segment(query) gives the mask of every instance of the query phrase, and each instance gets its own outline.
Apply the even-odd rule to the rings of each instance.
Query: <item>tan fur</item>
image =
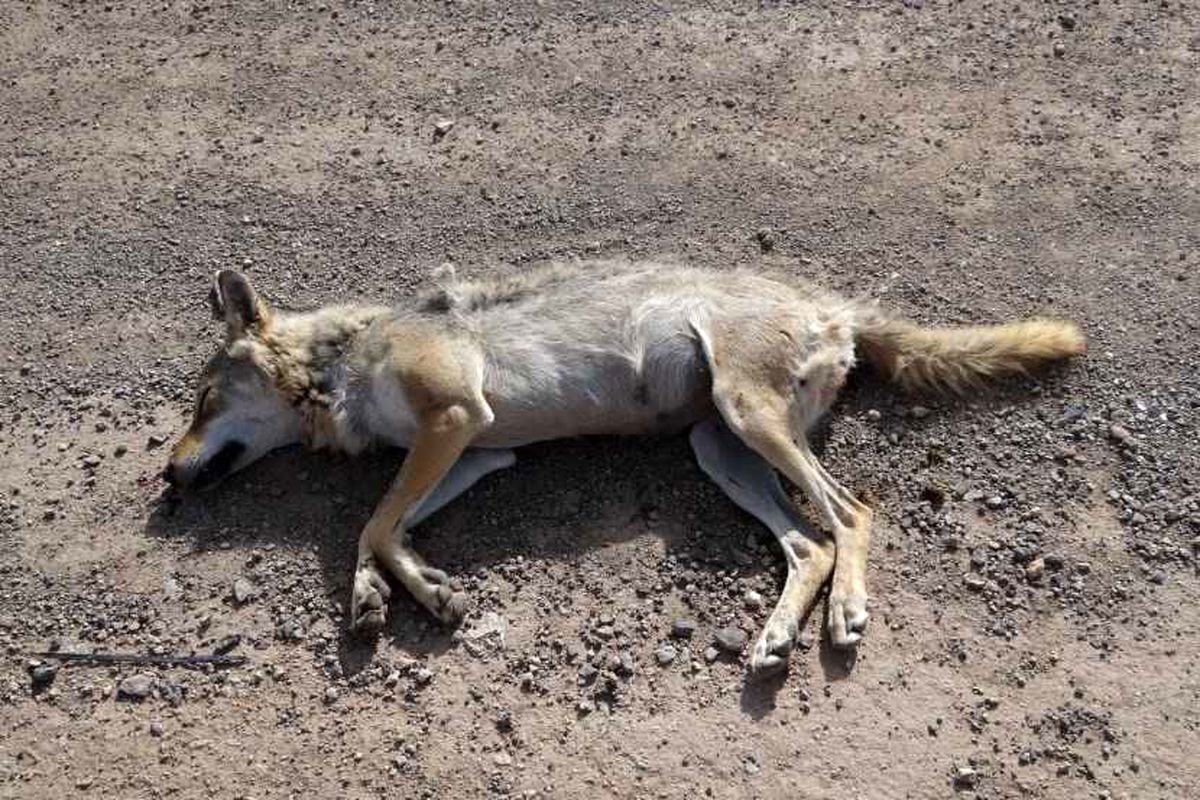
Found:
[[[467,606],[444,572],[428,565],[412,548],[407,531],[487,472],[513,463],[503,449],[567,435],[656,433],[694,424],[691,441],[706,472],[775,534],[789,564],[786,587],[751,655],[751,668],[764,671],[782,665],[795,639],[798,624],[831,574],[827,622],[834,645],[851,646],[859,640],[867,619],[866,562],[873,512],[826,472],[808,444],[808,431],[832,403],[859,355],[905,388],[961,392],[1003,375],[1022,374],[1044,363],[1084,352],[1080,329],[1069,323],[1040,320],[977,328],[926,328],[885,318],[872,308],[803,284],[795,285],[746,272],[709,272],[678,266],[598,262],[485,281],[460,281],[444,269],[439,285],[405,309],[335,306],[304,314],[273,312],[239,273],[221,272],[214,281],[213,307],[226,326],[226,343],[204,370],[194,421],[172,455],[167,477],[182,485],[210,482],[242,467],[274,448],[296,441],[356,453],[378,440],[409,449],[398,474],[361,533],[350,613],[353,627],[375,630],[385,622],[389,572],[438,618],[453,623]],[[804,490],[832,539],[802,529],[771,468]]]
[[[908,390],[959,393],[980,389],[987,381],[1011,375],[1025,375],[1046,364],[1086,353],[1086,340],[1076,324],[1054,320],[1036,319],[1002,325],[952,328],[922,328],[907,322],[889,321],[865,327],[858,332],[858,339],[863,356],[885,375]]]

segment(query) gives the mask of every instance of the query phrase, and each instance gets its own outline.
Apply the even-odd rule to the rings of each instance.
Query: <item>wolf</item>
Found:
[[[439,620],[452,625],[463,618],[468,600],[445,572],[427,563],[412,547],[409,531],[487,474],[514,464],[513,448],[544,440],[597,434],[641,435],[690,429],[689,439],[700,466],[733,501],[770,529],[787,560],[786,583],[748,658],[750,671],[764,674],[784,667],[803,619],[828,581],[827,628],[834,646],[850,648],[860,641],[869,618],[866,574],[873,511],[825,470],[811,449],[808,433],[831,405],[856,363],[864,362],[905,390],[964,393],[998,378],[1085,353],[1086,337],[1072,322],[1041,319],[978,327],[923,327],[885,313],[873,303],[841,296],[805,282],[739,270],[708,270],[675,264],[597,261],[551,266],[491,280],[463,280],[447,270],[423,293],[402,306],[334,305],[303,313],[274,310],[240,272],[217,272],[210,295],[213,312],[225,325],[224,343],[202,370],[191,425],[172,450],[164,478],[175,487],[207,487],[277,448],[296,443],[354,454],[379,443],[408,450],[396,476],[360,534],[349,614],[352,629],[374,633],[386,623],[390,574]],[[780,484],[780,473],[807,497],[820,529],[809,522]]]

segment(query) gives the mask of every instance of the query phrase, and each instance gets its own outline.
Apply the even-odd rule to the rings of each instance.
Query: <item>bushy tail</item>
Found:
[[[989,380],[1010,375],[1023,375],[1042,365],[1082,354],[1086,351],[1086,340],[1078,325],[1065,321],[1038,319],[993,326],[945,328],[924,328],[908,322],[876,318],[862,321],[856,336],[859,353],[883,374],[908,390],[962,393],[979,388]]]

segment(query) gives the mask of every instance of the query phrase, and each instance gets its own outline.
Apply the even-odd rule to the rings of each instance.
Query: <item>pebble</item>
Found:
[[[1029,581],[1034,582],[1038,581],[1042,578],[1045,568],[1045,563],[1042,557],[1037,557],[1028,562],[1025,567],[1025,571],[1026,577]]]
[[[763,227],[756,232],[755,237],[762,252],[767,253],[771,252],[775,246],[775,239],[774,232],[769,228]]]
[[[926,417],[930,414],[930,409],[920,405],[916,405],[910,408],[910,415],[915,419],[922,419]]]
[[[735,654],[740,654],[747,642],[748,638],[747,634],[740,629],[732,626],[728,626],[720,629],[714,634],[714,641],[719,648],[727,652]]]
[[[677,654],[676,650],[672,645],[664,644],[655,651],[655,656],[657,663],[661,666],[666,666],[671,664],[675,659]]]
[[[977,771],[970,767],[964,766],[956,769],[954,776],[954,785],[959,788],[971,788],[977,783],[978,777]]]
[[[427,685],[433,680],[433,672],[427,668],[419,668],[415,674],[415,679],[418,685],[423,686]]]
[[[154,449],[161,446],[166,443],[167,437],[157,434],[152,434],[148,436],[147,445],[147,449]]]
[[[304,626],[298,621],[294,619],[286,619],[278,624],[276,628],[275,635],[277,639],[285,641],[296,641],[304,639],[306,632]]]
[[[872,422],[877,422],[881,420],[882,416],[880,411],[872,408],[867,410],[866,415],[867,419]]]
[[[57,667],[50,664],[39,663],[30,668],[30,672],[32,684],[35,690],[44,688],[50,685],[54,680],[57,674]]]
[[[455,124],[454,120],[448,119],[441,119],[436,122],[434,128],[436,136],[440,138],[446,135],[454,128]]]
[[[986,502],[987,507],[994,509],[998,509],[1004,506],[1005,502],[1003,496],[995,495],[987,498]]]
[[[743,603],[746,608],[753,611],[761,610],[763,606],[763,597],[758,591],[750,590],[745,593],[743,599]]]
[[[158,738],[164,737],[165,729],[163,723],[159,720],[152,720],[149,724],[149,732],[151,736]]]
[[[691,638],[697,628],[697,624],[693,621],[688,619],[679,619],[674,622],[672,626],[671,635],[676,638]]]
[[[719,656],[719,651],[716,647],[710,646],[704,651],[704,660],[708,663],[714,662]]]
[[[981,576],[974,574],[967,574],[963,580],[964,584],[972,591],[981,591],[986,585],[986,580]]]
[[[1136,440],[1130,431],[1120,424],[1112,424],[1109,429],[1109,436],[1122,445],[1128,447],[1132,447],[1136,446]]]
[[[339,692],[337,688],[331,686],[325,689],[323,700],[327,705],[335,703],[339,698]]]
[[[255,592],[255,587],[249,580],[243,577],[239,577],[233,582],[232,589],[232,593],[235,601],[238,605],[242,605],[253,599]]]
[[[118,698],[141,700],[150,695],[154,685],[154,676],[146,673],[138,673],[122,680],[118,687]]]

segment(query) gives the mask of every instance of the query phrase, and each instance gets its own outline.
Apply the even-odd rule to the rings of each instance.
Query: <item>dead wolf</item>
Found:
[[[997,378],[1085,352],[1081,329],[1069,322],[1039,319],[985,327],[928,328],[893,318],[871,304],[841,297],[814,286],[743,271],[717,271],[650,263],[592,262],[544,268],[519,277],[469,282],[444,273],[432,289],[402,307],[339,305],[304,313],[274,311],[237,271],[218,271],[210,296],[214,312],[226,325],[225,343],[203,369],[191,425],[174,448],[164,477],[178,487],[208,486],[278,447],[299,442],[356,453],[378,442],[408,449],[395,479],[361,533],[349,612],[353,628],[375,630],[385,622],[390,574],[435,616],[449,624],[462,619],[467,603],[445,572],[426,563],[412,548],[408,531],[490,472],[514,464],[513,448],[543,440],[592,434],[643,434],[691,428],[690,440],[701,467],[740,506],[772,530],[788,563],[785,587],[750,655],[750,668],[758,673],[783,667],[803,617],[829,579],[827,623],[832,643],[847,648],[859,642],[868,618],[865,573],[873,511],[832,477],[813,454],[807,436],[860,359],[906,389],[963,392]],[[826,532],[807,526],[779,483],[777,470],[806,495]]]

